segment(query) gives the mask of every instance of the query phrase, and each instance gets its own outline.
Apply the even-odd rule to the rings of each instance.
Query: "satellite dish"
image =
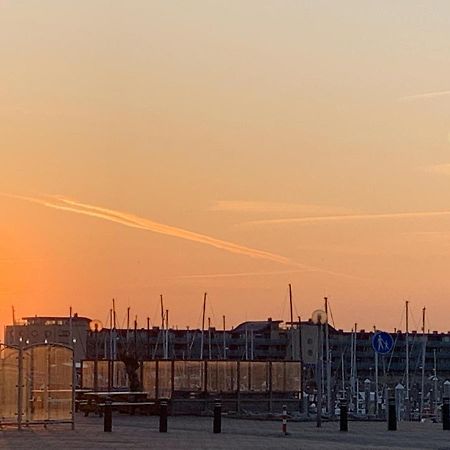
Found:
[[[89,324],[89,327],[92,332],[99,332],[102,330],[103,326],[102,322],[99,320],[91,320]]]
[[[316,310],[312,313],[312,317],[311,319],[314,324],[319,325],[323,325],[327,323],[327,314],[325,311],[321,310]]]

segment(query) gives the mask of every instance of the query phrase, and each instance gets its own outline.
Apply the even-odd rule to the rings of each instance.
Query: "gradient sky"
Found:
[[[404,299],[411,302],[412,328],[418,328],[422,306],[428,307],[428,328],[447,331],[450,311],[450,3],[446,1],[188,1],[0,1],[0,193],[0,323],[10,323],[13,304],[18,316],[67,314],[71,304],[78,313],[106,321],[113,296],[117,301],[120,321],[129,305],[143,327],[147,316],[157,325],[159,294],[163,293],[173,326],[199,326],[203,291],[209,295],[208,314],[218,327],[224,313],[230,326],[249,319],[288,318],[287,285],[293,283],[295,314],[307,319],[328,295],[337,327],[404,328]]]

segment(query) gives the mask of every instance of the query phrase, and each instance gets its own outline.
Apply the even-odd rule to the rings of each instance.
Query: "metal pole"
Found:
[[[405,338],[406,342],[405,341],[406,347],[406,396],[405,400],[406,406],[406,420],[410,420],[410,402],[409,393],[410,389],[409,370],[409,301],[406,301],[406,334]]]
[[[316,367],[317,377],[317,405],[316,426],[321,428],[322,414],[322,366],[323,358],[322,329],[322,325],[319,321],[318,328],[318,359]]]
[[[151,318],[147,317],[147,356],[149,360],[151,357],[150,340],[150,319]]]
[[[329,341],[329,328],[328,313],[329,315],[328,306],[328,298],[324,296],[325,304],[325,310],[327,319],[325,325],[325,335],[326,367],[326,384],[327,406],[327,413],[332,415],[331,398],[331,363]]]
[[[159,338],[159,334],[161,335],[161,341],[162,357],[164,360],[165,350],[165,330],[164,332],[165,326],[165,316],[163,300],[163,296],[164,295],[160,294],[160,303],[161,323],[161,331],[162,332],[158,334],[158,338]],[[156,354],[158,343],[156,343],[155,350],[155,354]]]
[[[223,315],[223,359],[226,360],[226,330],[225,315]]]
[[[18,399],[17,412],[18,416],[17,420],[18,430],[22,430],[23,403],[23,343],[22,338],[19,338],[19,343],[18,366],[18,378],[17,382],[18,394]]]
[[[202,317],[202,322],[201,337],[200,356],[200,360],[203,360],[203,356],[204,338],[205,316],[206,304],[207,294],[205,291],[204,296],[203,302]]]
[[[166,327],[165,334],[165,349],[164,358],[167,359],[169,358],[169,311],[170,310],[166,309],[166,316],[165,323]]]
[[[379,377],[378,370],[378,354],[379,353],[375,352],[375,413],[376,417],[378,417],[379,409],[379,404],[378,400],[379,392],[379,382],[378,375]]]
[[[294,360],[295,358],[294,338],[293,317],[293,309],[292,292],[292,288],[290,283],[289,285],[289,292],[290,312],[290,325],[291,355],[291,359]]]
[[[437,384],[438,380],[437,375],[437,366],[436,353],[436,349],[433,349],[433,354],[434,368],[433,370],[434,374],[433,378],[434,384],[433,386],[434,400],[433,412],[436,416],[437,414],[438,395],[437,388]]]
[[[72,415],[72,420],[71,427],[73,431],[75,428],[75,417],[76,397],[75,393],[76,385],[76,366],[75,355],[74,350],[75,339],[73,339],[74,342],[71,344],[73,345],[72,350],[72,390],[71,396],[72,394],[72,409],[71,407]]]
[[[208,318],[208,359],[211,360],[212,358],[212,351],[211,334],[211,320],[209,316]]]
[[[420,409],[420,418],[422,421],[423,415],[424,404],[425,376],[426,353],[426,345],[425,324],[425,320],[426,308],[424,307],[422,311],[422,356],[421,379],[421,386]]]

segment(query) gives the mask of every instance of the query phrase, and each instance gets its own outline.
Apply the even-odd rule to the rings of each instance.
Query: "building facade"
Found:
[[[91,319],[79,316],[75,313],[72,318],[55,316],[45,317],[40,316],[30,317],[24,317],[20,322],[5,327],[5,344],[14,346],[46,343],[53,344],[51,343],[61,344],[74,347],[74,356],[76,363],[87,357],[86,351],[87,341],[89,333],[89,326]]]

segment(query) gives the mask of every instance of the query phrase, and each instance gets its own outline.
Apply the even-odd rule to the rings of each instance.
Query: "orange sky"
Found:
[[[288,318],[287,285],[292,282],[297,315],[307,318],[329,296],[337,327],[401,327],[405,299],[410,300],[413,328],[418,328],[422,306],[427,305],[429,328],[448,331],[450,281],[450,60],[448,51],[450,4],[446,1],[359,1],[334,2],[278,1],[214,2],[206,1],[60,2],[47,0],[24,2],[0,0],[0,213],[0,325],[11,322],[11,304],[19,316],[68,313],[70,304],[81,314],[105,321],[114,296],[122,319],[129,304],[143,327],[147,316],[157,325],[159,294],[164,294],[172,324],[199,326],[203,291],[208,291],[211,322],[219,327],[223,313],[231,326],[247,319]]]

